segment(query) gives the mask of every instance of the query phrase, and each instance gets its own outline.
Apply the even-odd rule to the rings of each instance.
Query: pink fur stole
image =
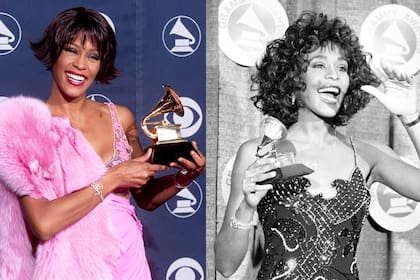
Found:
[[[49,240],[38,245],[34,254],[17,197],[25,195],[52,200],[84,187],[95,181],[105,172],[106,168],[99,157],[79,131],[71,127],[68,119],[52,117],[45,103],[35,98],[19,96],[10,98],[0,103],[0,216],[2,223],[0,227],[0,279],[112,279],[112,271],[119,256],[119,244],[114,235],[109,213],[109,205],[106,200],[79,221],[65,229]]]

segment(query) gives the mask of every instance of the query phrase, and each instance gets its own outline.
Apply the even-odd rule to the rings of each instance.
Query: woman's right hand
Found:
[[[257,184],[257,182],[263,181],[272,178],[276,176],[276,172],[274,169],[278,168],[278,162],[273,158],[259,158],[255,161],[245,170],[243,178],[243,188],[244,200],[250,208],[256,208],[259,202],[265,195],[268,190],[272,188],[272,184]]]
[[[169,170],[167,166],[158,164],[153,164],[149,162],[152,152],[149,148],[143,155],[138,157],[121,163],[115,166],[110,168],[103,178],[104,185],[111,185],[115,189],[121,187],[140,188],[144,186],[151,178],[155,176],[157,172]]]
[[[392,114],[399,115],[409,115],[417,113],[417,97],[414,76],[410,73],[402,66],[393,65],[381,59],[380,63],[376,62],[372,62],[372,70],[376,76],[380,79],[383,84],[383,88],[381,90],[369,85],[363,85],[361,89],[376,97]]]

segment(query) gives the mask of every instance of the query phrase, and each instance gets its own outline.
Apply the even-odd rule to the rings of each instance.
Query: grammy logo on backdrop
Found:
[[[279,163],[280,167],[275,169],[276,173],[275,177],[262,181],[256,183],[259,184],[269,184],[278,183],[291,177],[307,175],[313,172],[313,170],[303,164],[295,163],[295,155],[296,151],[294,146],[290,141],[286,139],[287,135],[287,129],[281,121],[273,117],[265,117],[262,121],[261,128],[262,140],[257,149],[256,157],[261,158],[275,158]]]
[[[180,99],[172,88],[167,85],[163,85],[163,91],[164,95],[154,109],[141,120],[141,127],[146,136],[150,138],[152,142],[150,146],[152,150],[151,163],[169,165],[170,162],[176,162],[179,157],[185,158],[188,160],[193,161],[189,151],[195,150],[190,142],[182,138],[181,129],[180,124],[173,124],[169,123],[165,120],[155,121],[150,121],[151,119],[166,113],[174,113],[182,117],[184,114],[183,106]],[[152,129],[148,127],[152,125]]]

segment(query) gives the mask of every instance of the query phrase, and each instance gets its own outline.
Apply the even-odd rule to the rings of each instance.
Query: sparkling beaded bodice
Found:
[[[332,182],[337,191],[336,197],[328,200],[319,195],[313,196],[306,190],[310,185],[310,181],[304,177],[296,177],[275,185],[260,202],[257,209],[264,232],[265,238],[265,255],[257,279],[292,279],[307,280],[358,279],[355,254],[363,222],[367,214],[370,198],[362,173],[356,164],[350,180],[337,179]]]

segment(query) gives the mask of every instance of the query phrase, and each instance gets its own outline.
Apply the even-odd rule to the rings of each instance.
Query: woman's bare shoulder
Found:
[[[243,142],[239,147],[239,151],[240,151],[248,153],[252,152],[255,153],[259,144],[260,144],[261,140],[261,138],[257,137],[259,138],[255,138],[249,139]]]
[[[131,110],[126,106],[120,104],[112,103],[116,111],[118,119],[119,119],[125,130],[129,127],[135,124],[135,117]],[[102,109],[107,111],[109,112],[108,106],[106,104],[100,103],[102,107]]]
[[[357,152],[360,157],[371,167],[381,161],[391,158],[398,158],[397,154],[393,151],[391,147],[385,144],[378,141],[367,140],[361,139],[354,139],[353,142],[355,146]]]
[[[255,155],[256,155],[257,148],[260,142],[260,138],[254,138],[245,141],[241,143],[237,151],[235,159],[233,171],[241,170],[249,166],[256,159]]]

